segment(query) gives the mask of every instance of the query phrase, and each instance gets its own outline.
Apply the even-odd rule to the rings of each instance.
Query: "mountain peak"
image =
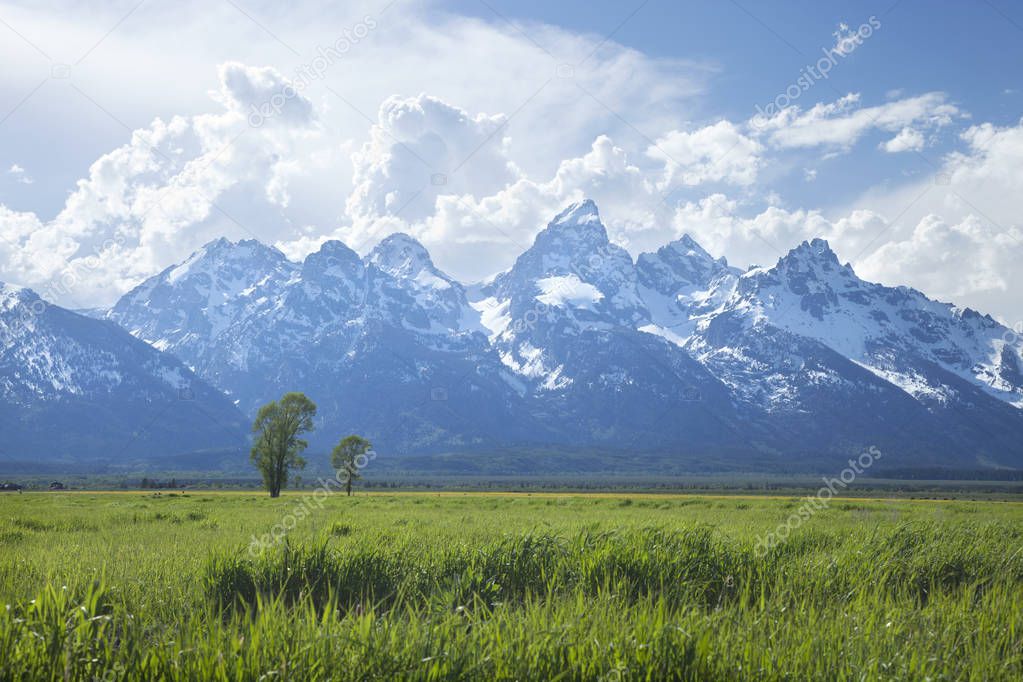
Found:
[[[343,255],[354,254],[356,252],[343,242],[336,239],[330,239],[322,243],[317,251],[309,255],[320,255],[326,257],[335,257]]]
[[[709,260],[715,260],[700,244],[687,233],[684,233],[681,237],[674,241],[668,244],[663,248],[668,248],[685,255],[696,256],[702,259]]]
[[[207,242],[201,247],[200,251],[206,252],[210,252],[228,247],[234,244],[225,237],[221,236]]]
[[[585,199],[569,205],[552,220],[551,225],[575,225],[593,223],[600,224],[599,211],[594,201],[590,199]]]
[[[827,240],[820,238],[814,238],[808,241],[803,241],[800,245],[790,250],[786,257],[790,257],[795,256],[801,259],[824,260],[838,263],[838,259]]]
[[[16,285],[7,283],[0,281],[0,310],[12,307],[27,299],[34,299],[38,296],[30,289]]]
[[[394,233],[383,239],[370,253],[366,261],[395,277],[402,278],[413,278],[424,270],[434,272],[435,268],[427,249],[416,239],[406,233]]]
[[[728,273],[738,276],[738,272],[730,269],[724,258],[715,259],[697,242],[688,234],[683,234],[680,238],[663,246],[654,253],[645,253],[638,256],[637,265],[640,281],[648,287],[667,295],[677,296],[681,288],[699,287],[704,288],[709,287],[714,279]]]
[[[254,238],[242,239],[234,242],[223,236],[212,240],[203,245],[196,253],[208,254],[250,252],[277,252],[276,248],[267,245]]]
[[[739,288],[743,295],[763,296],[765,292],[780,289],[800,298],[800,308],[807,312],[819,322],[823,320],[826,314],[840,305],[840,296],[848,296],[850,291],[860,288],[863,283],[848,264],[842,265],[826,240],[815,238],[809,241],[804,241],[781,258],[773,268],[753,268],[742,275]],[[776,302],[777,293],[767,293],[767,300]]]
[[[804,241],[779,259],[778,263],[771,270],[788,273],[823,272],[831,272],[848,271],[852,273],[851,267],[847,265],[842,265],[826,239],[815,238],[808,241]]]
[[[278,249],[266,245],[255,239],[249,239],[232,242],[222,236],[205,244],[177,266],[172,266],[167,273],[167,282],[174,284],[191,275],[219,268],[229,263],[231,267],[244,266],[252,260],[280,262],[287,261],[286,257]]]
[[[574,252],[586,252],[606,246],[609,242],[606,230],[600,219],[596,204],[588,199],[570,205],[558,214],[537,236],[534,243],[534,249],[538,246],[545,251]]]
[[[308,255],[303,263],[302,268],[303,273],[314,278],[321,275],[340,276],[346,279],[361,274],[363,268],[361,259],[355,251],[339,240],[328,240],[321,245],[319,250]]]

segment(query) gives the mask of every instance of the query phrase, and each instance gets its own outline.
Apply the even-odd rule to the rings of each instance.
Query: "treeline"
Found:
[[[1001,469],[962,469],[936,466],[930,467],[896,468],[894,467],[869,471],[865,477],[872,478],[909,480],[940,481],[997,481],[1014,482],[1023,481],[1023,470]]]
[[[186,484],[180,484],[173,478],[166,482],[162,482],[155,479],[144,478],[140,482],[139,487],[143,489],[175,489],[184,488]]]

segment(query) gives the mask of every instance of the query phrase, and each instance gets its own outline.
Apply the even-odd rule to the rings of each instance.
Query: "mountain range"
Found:
[[[88,453],[109,452],[149,418],[145,409],[166,409],[132,450],[168,453],[244,446],[241,426],[264,403],[290,390],[302,390],[320,406],[311,450],[325,450],[342,435],[361,432],[382,452],[403,456],[457,452],[480,458],[499,452],[536,453],[550,462],[572,453],[601,452],[618,462],[616,469],[642,471],[647,457],[667,458],[680,470],[736,469],[782,471],[829,470],[869,447],[880,448],[889,467],[1023,469],[1023,349],[1015,334],[987,315],[931,300],[916,290],[865,282],[820,239],[799,244],[773,266],[739,270],[712,256],[687,235],[637,259],[610,241],[594,202],[582,201],[556,215],[510,269],[483,283],[465,285],[438,270],[425,247],[407,234],[390,235],[363,257],[339,241],[328,241],[299,264],[259,241],[212,241],[183,262],[147,279],[94,320],[47,304],[43,316],[28,316],[46,335],[17,327],[18,314],[35,294],[6,286],[0,299],[0,392],[19,437],[9,448],[13,456],[70,456],[84,439]],[[169,401],[187,384],[190,400]],[[208,414],[205,423],[177,408]],[[82,427],[102,421],[102,431]]]

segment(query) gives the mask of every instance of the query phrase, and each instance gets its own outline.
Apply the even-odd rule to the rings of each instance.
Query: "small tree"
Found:
[[[252,428],[255,438],[250,459],[261,472],[264,484],[272,498],[279,497],[281,489],[287,484],[290,469],[304,467],[306,461],[299,455],[309,444],[299,436],[314,429],[313,419],[317,409],[315,404],[302,393],[293,392],[285,394],[279,401],[271,402],[260,408]]]
[[[358,472],[359,467],[356,461],[360,456],[364,456],[372,449],[371,442],[357,435],[349,435],[339,442],[332,452],[331,461],[334,468],[338,471],[344,470],[346,475],[345,484],[346,492],[349,497],[352,493],[352,482],[361,478]]]

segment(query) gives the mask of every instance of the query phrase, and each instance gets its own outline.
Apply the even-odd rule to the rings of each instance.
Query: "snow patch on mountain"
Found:
[[[579,308],[593,310],[595,305],[605,297],[596,287],[591,284],[581,281],[576,274],[568,275],[547,277],[537,280],[537,285],[541,293],[535,297],[540,302],[551,306]]]

